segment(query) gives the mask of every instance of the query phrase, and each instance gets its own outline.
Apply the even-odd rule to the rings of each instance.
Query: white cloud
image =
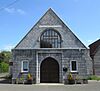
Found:
[[[16,45],[7,44],[9,45],[4,46],[3,50],[11,51],[11,48],[12,50],[15,46]]]
[[[9,8],[5,8],[4,10],[9,13],[14,14],[19,13],[17,14],[25,15],[27,13],[25,11],[21,9]]]
[[[93,40],[87,40],[87,43],[89,43],[93,42]]]
[[[26,12],[21,9],[17,9],[17,12],[21,14],[26,14]]]
[[[9,13],[15,13],[15,9],[13,8],[5,8],[4,10]]]
[[[99,39],[100,39],[100,38],[95,38],[97,39],[90,39],[85,41],[84,43],[87,47],[88,46]]]
[[[91,44],[92,43],[98,40],[100,38],[97,38],[93,40],[88,40],[87,42]]]

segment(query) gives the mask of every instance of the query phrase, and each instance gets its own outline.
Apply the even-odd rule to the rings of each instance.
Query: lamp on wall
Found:
[[[63,71],[66,72],[68,71],[68,68],[67,67],[63,67]]]

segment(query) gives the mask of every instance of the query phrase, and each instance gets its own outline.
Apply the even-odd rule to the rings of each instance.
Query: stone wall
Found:
[[[90,60],[88,56],[86,60],[86,56],[87,52],[86,49],[51,49],[53,50],[49,49],[34,49],[30,50],[32,49],[19,50],[15,49],[17,50],[13,50],[13,78],[15,78],[16,80],[16,78],[21,71],[21,61],[26,59],[29,60],[29,71],[36,80],[37,83],[40,83],[40,66],[43,60],[48,57],[52,57],[53,58],[58,62],[59,66],[59,82],[62,83],[64,78],[67,76],[68,72],[70,72],[70,61],[73,60],[77,60],[78,64],[78,72],[73,74],[79,75],[77,76],[82,79],[87,77],[90,73],[87,72],[87,62],[88,61]],[[64,73],[63,71],[63,67],[67,67],[68,69],[67,73]],[[88,70],[92,70],[90,69],[88,69]]]
[[[95,54],[94,59],[94,63],[95,75],[100,76],[100,47],[98,47],[98,49]]]
[[[13,50],[12,52],[13,56],[12,61],[13,59],[13,78],[15,78],[16,79],[21,71],[21,62],[24,60],[29,60],[29,72],[33,75],[31,76],[36,77],[36,62],[35,51],[29,50],[30,49],[26,50]]]

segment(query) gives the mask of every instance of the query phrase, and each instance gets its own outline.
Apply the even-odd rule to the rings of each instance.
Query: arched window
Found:
[[[59,33],[53,29],[45,29],[47,30],[43,32],[40,38],[40,48],[61,48],[61,37]]]

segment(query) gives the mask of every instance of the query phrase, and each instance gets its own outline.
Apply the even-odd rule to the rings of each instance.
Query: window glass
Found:
[[[61,38],[60,34],[53,29],[48,29],[41,35],[40,40],[40,48],[60,48],[61,46]]]
[[[28,60],[24,60],[23,62],[22,60],[22,72],[28,72],[29,68],[29,61]]]
[[[72,60],[70,63],[70,71],[73,72],[77,72],[78,71],[78,67],[77,62],[76,60]]]
[[[76,61],[72,61],[72,70],[75,71],[77,70],[76,63]]]

